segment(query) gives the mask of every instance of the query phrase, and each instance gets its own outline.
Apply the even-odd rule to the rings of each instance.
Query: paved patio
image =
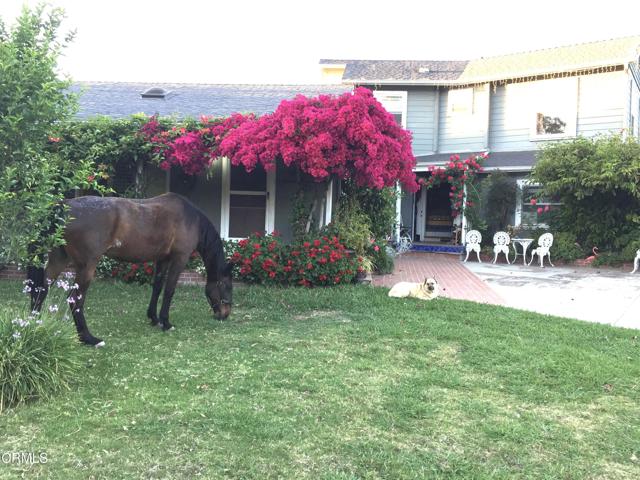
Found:
[[[463,264],[458,255],[411,252],[396,258],[395,270],[393,274],[373,277],[373,285],[389,287],[400,281],[421,282],[427,277],[435,277],[440,284],[444,297],[501,305],[541,313],[622,327],[640,329],[640,274],[631,275],[627,270],[619,270],[584,267],[547,267],[499,264],[494,265],[489,262],[478,263],[474,260]]]
[[[464,266],[460,261],[458,255],[417,252],[409,252],[396,257],[394,274],[373,277],[373,285],[378,286],[390,287],[399,281],[422,282],[427,277],[435,277],[439,283],[441,288],[441,295],[445,297],[499,305],[505,305],[504,299],[486,283]]]
[[[505,299],[507,306],[542,313],[629,328],[640,329],[640,274],[630,274],[628,270],[619,270],[600,268],[564,266],[541,268],[537,266],[526,267],[519,263],[513,265],[469,262],[465,266]]]

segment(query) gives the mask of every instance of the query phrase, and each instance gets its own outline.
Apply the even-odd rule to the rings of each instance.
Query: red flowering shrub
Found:
[[[239,241],[235,250],[230,257],[229,261],[237,266],[239,278],[249,283],[274,284],[283,283],[286,277],[282,267],[282,263],[284,256],[284,247],[279,236],[271,234],[265,235],[258,233],[254,233],[248,238]]]
[[[300,245],[291,245],[289,255],[286,260],[284,268],[289,275],[288,281],[292,284],[307,286],[323,286],[352,283],[360,267],[358,261],[335,236],[331,238],[325,236],[320,238],[305,242]]]
[[[238,242],[236,250],[230,257],[230,261],[239,267],[239,278],[250,283],[301,285],[305,286],[322,285],[332,285],[350,283],[356,275],[358,268],[358,261],[350,255],[336,237],[330,239],[326,237],[306,242],[300,245],[284,246],[278,236],[254,234],[248,238]]]
[[[244,123],[234,130],[230,131],[220,144],[220,153],[229,157],[234,165],[242,165],[250,172],[260,163],[267,171],[275,168],[275,160],[280,157],[286,166],[295,165],[318,181],[324,180],[332,175],[342,178],[353,178],[358,185],[379,189],[394,185],[398,179],[410,192],[418,188],[413,170],[415,162],[411,147],[411,133],[403,129],[375,98],[370,90],[362,87],[339,96],[321,95],[311,99],[298,94],[293,100],[283,100],[274,113],[265,115],[254,121]]]
[[[464,199],[464,187],[467,182],[471,182],[476,175],[482,171],[481,162],[488,157],[487,153],[480,155],[471,155],[462,162],[459,155],[452,155],[449,162],[443,167],[429,166],[430,176],[425,179],[420,179],[419,183],[429,188],[439,185],[444,182],[450,183],[450,196],[452,216],[455,218],[467,207],[474,206],[471,202]]]
[[[408,191],[416,191],[418,187],[413,169],[416,161],[411,149],[411,133],[403,129],[366,88],[358,88],[354,91],[339,96],[321,95],[312,99],[300,95],[291,100],[282,101],[274,113],[257,118],[252,115],[235,114],[225,119],[201,118],[200,122],[165,131],[157,118],[153,117],[141,128],[140,133],[151,145],[151,150],[161,168],[168,169],[174,164],[190,175],[199,174],[221,155],[229,157],[233,165],[242,165],[249,173],[259,165],[267,171],[274,169],[278,159],[288,166],[296,166],[319,182],[333,175],[343,179],[351,178],[359,185],[378,189],[394,185],[398,179]]]
[[[196,175],[205,170],[220,154],[218,148],[221,141],[227,133],[247,121],[255,118],[253,114],[248,115],[234,114],[226,118],[215,118],[201,117],[199,122],[190,122],[181,127],[174,126],[169,130],[165,130],[155,116],[150,118],[148,122],[141,127],[140,132],[141,136],[149,142],[152,154],[161,168],[167,170],[172,166],[179,166],[187,175]]]
[[[120,262],[106,257],[102,257],[97,267],[96,271],[99,276],[106,278],[113,278],[121,280],[127,283],[152,284],[154,276],[154,266],[153,262],[137,263]]]

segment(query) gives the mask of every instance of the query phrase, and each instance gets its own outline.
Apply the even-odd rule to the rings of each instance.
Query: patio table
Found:
[[[523,257],[523,265],[526,265],[526,253],[529,246],[533,241],[533,238],[521,238],[517,237],[512,239],[512,243],[514,251],[514,259],[513,264],[517,260],[517,256],[522,255]],[[522,252],[521,254],[517,252],[516,244],[519,244],[522,248]]]

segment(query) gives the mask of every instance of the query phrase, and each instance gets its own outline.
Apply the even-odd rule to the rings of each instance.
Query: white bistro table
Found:
[[[517,256],[522,255],[523,257],[523,264],[526,265],[526,253],[529,246],[535,239],[529,238],[520,238],[516,237],[511,239],[514,251],[514,259],[513,264],[517,260]],[[522,253],[518,253],[516,246],[517,243],[522,247]]]

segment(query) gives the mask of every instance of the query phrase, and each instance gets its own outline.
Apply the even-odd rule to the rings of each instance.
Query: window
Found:
[[[531,134],[532,140],[540,140],[571,137],[576,136],[577,96],[577,77],[571,78],[556,79],[533,82],[529,99],[532,106],[531,119],[532,125]]]
[[[518,197],[516,203],[515,222],[516,226],[545,227],[549,217],[552,213],[561,203],[554,199],[545,198],[541,196],[541,186],[530,182],[524,179],[517,180],[518,190]]]
[[[450,89],[448,92],[448,109],[449,113],[462,113],[473,114],[474,90],[473,88],[464,88],[462,89]]]
[[[387,91],[377,90],[373,92],[374,96],[383,106],[387,111],[393,115],[396,120],[396,122],[404,128],[406,128],[407,104],[407,91]]]
[[[222,195],[220,233],[223,238],[239,239],[248,237],[253,232],[272,232],[274,228],[275,208],[275,171],[266,172],[260,166],[248,174],[242,166],[232,166],[228,158],[224,158],[222,165]]]

